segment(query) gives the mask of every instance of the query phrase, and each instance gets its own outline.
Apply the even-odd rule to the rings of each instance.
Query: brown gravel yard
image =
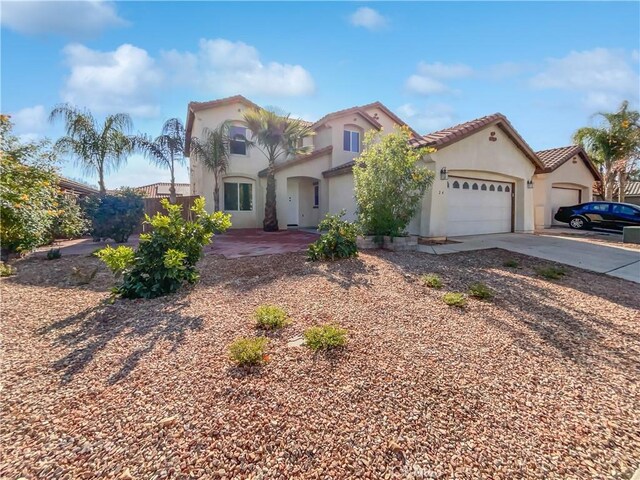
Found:
[[[102,267],[89,285],[73,286],[72,266],[98,264],[96,259],[78,256],[52,261],[32,258],[18,263],[19,275],[1,280],[2,389],[0,393],[0,478],[55,479],[251,478],[262,479],[316,478],[331,479],[361,478],[552,479],[630,478],[640,461],[640,285],[567,267],[568,277],[554,282],[536,278],[533,268],[546,262],[497,250],[438,256],[415,253],[375,253],[331,264],[308,264],[299,253],[228,260],[212,255],[201,261],[202,282],[184,293],[156,300],[106,302],[113,279]],[[236,337],[256,334],[251,321],[253,310],[264,302],[280,305],[290,313],[294,323],[270,338],[270,361],[263,368],[246,371],[230,366],[225,347]],[[326,322],[338,323],[350,331],[350,344],[341,352],[313,356],[306,348],[286,346],[308,326]],[[447,306],[440,300],[445,291],[463,291],[475,281],[483,281],[497,292],[493,303],[470,299],[465,309]],[[440,291],[422,285],[421,274],[438,272],[446,285]],[[513,270],[502,266],[506,259],[518,259],[522,268]]]

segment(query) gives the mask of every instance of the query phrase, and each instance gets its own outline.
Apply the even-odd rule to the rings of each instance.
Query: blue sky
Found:
[[[422,2],[225,3],[217,2],[1,2],[2,42],[1,109],[12,116],[18,133],[26,138],[59,137],[62,129],[45,121],[53,105],[65,101],[89,108],[98,116],[123,110],[132,114],[135,130],[156,135],[165,119],[176,116],[185,121],[187,102],[209,100],[239,93],[260,104],[276,106],[311,121],[331,111],[380,100],[423,134],[498,111],[504,113],[535,150],[567,145],[574,130],[591,122],[593,112],[615,109],[624,98],[637,108],[640,95],[640,2]],[[168,180],[168,174],[134,155],[125,167],[106,178],[108,188]],[[82,176],[79,169],[65,162],[62,173],[77,178]],[[186,167],[179,172],[179,181],[188,181]]]

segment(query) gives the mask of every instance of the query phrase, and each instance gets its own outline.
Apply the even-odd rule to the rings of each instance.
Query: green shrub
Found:
[[[50,240],[76,238],[83,236],[89,229],[91,223],[86,217],[83,209],[77,201],[75,197],[61,193],[57,197],[55,206],[57,213],[53,220],[49,234]]]
[[[535,269],[537,275],[549,280],[557,280],[561,278],[566,275],[566,271],[562,267],[552,266],[546,267],[539,267]]]
[[[393,132],[388,132],[384,135],[377,131],[371,130],[365,134],[362,152],[355,160],[353,171],[355,195],[359,220],[365,234],[378,237],[387,236],[401,236],[417,211],[426,190],[432,183],[434,174],[423,166],[422,158],[427,154],[436,151],[430,147],[416,148],[410,145],[411,131],[406,127],[396,127]]]
[[[426,274],[422,276],[422,280],[425,285],[431,288],[438,289],[442,288],[443,284],[443,283],[440,277],[436,274]]]
[[[51,249],[48,251],[46,256],[47,260],[51,260],[60,259],[62,255],[62,254],[59,248],[54,248],[56,249]]]
[[[123,188],[112,194],[91,196],[84,200],[83,206],[91,225],[90,232],[95,241],[111,238],[118,243],[125,243],[141,222],[144,216],[144,201],[139,192],[129,188]]]
[[[264,337],[256,337],[254,338],[239,338],[229,345],[229,356],[231,360],[241,366],[259,365],[266,361],[266,356],[265,351],[268,343],[268,339]]]
[[[469,293],[472,297],[483,300],[491,300],[494,296],[494,292],[488,287],[484,283],[479,282],[472,284],[469,288]]]
[[[308,247],[307,255],[309,260],[313,261],[324,260],[332,260],[357,256],[358,251],[357,246],[357,237],[359,233],[359,228],[354,224],[341,219],[346,214],[344,209],[338,215],[327,214],[324,220],[319,224],[318,229],[320,231],[327,230],[317,240]]]
[[[304,331],[303,335],[305,340],[305,344],[312,350],[316,351],[321,350],[328,350],[346,345],[347,341],[347,330],[346,330],[334,325],[326,324],[328,325],[314,326]]]
[[[466,305],[466,298],[464,294],[457,292],[447,292],[442,298],[445,304],[462,308]]]
[[[503,264],[504,267],[516,269],[519,268],[519,264],[516,260],[512,259],[508,259],[510,260],[506,260]]]
[[[15,274],[16,272],[15,268],[8,264],[4,262],[0,261],[0,277],[5,277],[10,276]]]
[[[262,305],[256,309],[255,315],[257,327],[267,329],[278,329],[284,327],[290,323],[286,312],[282,308],[271,305]]]
[[[161,202],[168,214],[158,213],[152,217],[146,217],[146,221],[153,228],[150,233],[141,234],[139,246],[135,252],[131,247],[121,246],[116,249],[108,247],[97,254],[109,267],[114,273],[122,275],[122,283],[116,287],[116,292],[126,298],[154,298],[175,292],[185,283],[195,283],[199,277],[196,266],[203,253],[203,246],[209,243],[213,235],[224,232],[231,226],[230,215],[220,212],[209,214],[204,210],[205,202],[203,197],[196,199],[191,210],[195,219],[188,221],[183,218],[180,205],[173,205],[165,198]]]

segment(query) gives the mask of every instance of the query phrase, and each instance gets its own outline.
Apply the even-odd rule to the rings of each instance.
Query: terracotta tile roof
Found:
[[[625,187],[625,195],[628,196],[640,196],[640,181],[635,181],[637,182],[628,182]]]
[[[503,130],[536,167],[543,168],[543,164],[527,143],[515,129],[504,115],[500,113],[494,113],[494,114],[482,117],[425,135],[411,140],[411,145],[415,147],[431,146],[440,149],[450,145],[471,135],[493,124]]]
[[[380,102],[378,101],[372,103],[364,105],[360,108],[366,109],[373,108],[378,108],[383,111],[399,125],[402,126],[407,126],[410,130],[414,137],[419,137],[420,135],[414,130],[405,122],[393,112]]]
[[[340,165],[332,168],[322,172],[323,177],[327,178],[328,177],[336,176],[348,173],[352,171],[354,164],[355,166],[355,161],[350,161]]]
[[[308,154],[298,156],[294,158],[275,165],[275,170],[278,171],[283,169],[297,164],[302,163],[330,154],[333,150],[333,146],[329,145],[329,146],[318,149]],[[266,177],[269,169],[264,169],[258,172],[258,177]]]
[[[549,149],[536,152],[536,154],[540,159],[544,166],[544,168],[540,168],[536,170],[536,173],[546,173],[554,171],[570,159],[577,155],[581,158],[594,177],[596,181],[601,181],[601,175],[588,156],[582,147],[578,145],[571,145],[569,146]]]
[[[369,123],[377,129],[381,129],[382,125],[365,111],[363,107],[356,106],[345,109],[337,111],[332,112],[324,116],[313,124],[312,128],[316,129],[322,126],[326,121],[343,116],[351,114],[355,114],[359,115]]]
[[[169,197],[170,182],[159,182],[152,184],[135,188],[145,197],[148,198],[160,198]],[[187,183],[176,183],[175,186],[177,196],[190,196],[190,185]]]

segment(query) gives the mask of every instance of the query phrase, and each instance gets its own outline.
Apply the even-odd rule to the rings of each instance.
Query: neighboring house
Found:
[[[431,238],[485,233],[530,232],[534,231],[534,187],[538,180],[542,182],[556,174],[551,184],[566,182],[561,177],[574,163],[561,170],[559,166],[548,172],[545,164],[517,132],[504,115],[498,113],[422,136],[413,131],[412,146],[433,146],[437,151],[424,157],[425,165],[435,173],[433,185],[424,196],[419,211],[408,227],[409,233]],[[303,143],[315,147],[312,153],[279,162],[276,167],[276,191],[278,218],[281,229],[314,226],[328,213],[336,213],[345,208],[349,221],[356,218],[352,166],[362,147],[363,135],[370,130],[392,131],[394,125],[406,124],[379,101],[331,113],[312,124],[315,136],[305,139]],[[242,125],[242,115],[247,108],[260,108],[241,95],[210,102],[191,102],[188,107],[186,153],[189,157],[190,137],[200,135],[204,127],[215,128],[224,121],[231,121],[237,138],[231,145],[230,165],[221,189],[221,204],[226,212],[231,213],[234,227],[261,227],[264,213],[267,160],[258,149],[248,149],[241,139],[243,134],[250,135]],[[209,209],[213,204],[213,175],[195,158],[190,158],[191,194],[205,196]],[[551,210],[548,199],[541,207]],[[568,183],[582,185],[583,178]]]
[[[83,198],[91,195],[95,195],[99,194],[99,190],[88,185],[60,176],[58,178],[58,185],[61,191],[66,195],[70,195],[74,196],[78,198]]]
[[[593,200],[593,181],[601,181],[601,177],[598,171],[581,146],[569,146],[535,152],[545,166],[536,170],[534,182],[535,228],[545,228],[555,224],[560,224],[553,218],[559,207],[575,205]]]
[[[626,184],[625,191],[625,203],[631,203],[636,205],[640,205],[640,181],[631,181]]]
[[[168,182],[161,182],[134,188],[146,198],[169,198],[170,194],[170,188],[171,184]],[[176,197],[189,196],[190,194],[190,184],[186,183],[175,183]]]

